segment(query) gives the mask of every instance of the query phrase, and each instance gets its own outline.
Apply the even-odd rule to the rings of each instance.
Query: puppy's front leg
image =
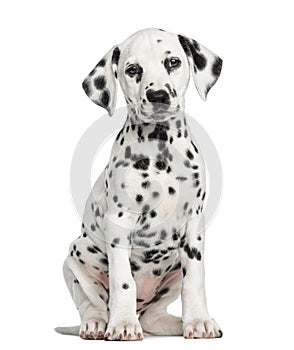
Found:
[[[126,227],[130,227],[128,222],[118,224],[116,218],[109,216],[106,219],[106,227],[105,234],[108,258],[109,270],[109,293],[110,297],[109,301],[110,317],[105,336],[106,340],[142,340],[143,334],[141,327],[136,314],[136,285],[131,273],[129,259],[131,251],[130,236],[131,230]]]
[[[183,271],[182,302],[183,314],[183,332],[185,338],[208,338],[221,337],[222,333],[216,322],[209,316],[207,308],[205,288],[204,277],[204,233],[204,219],[199,217],[200,216],[196,215],[188,220],[185,235],[181,238],[180,251],[181,263]]]

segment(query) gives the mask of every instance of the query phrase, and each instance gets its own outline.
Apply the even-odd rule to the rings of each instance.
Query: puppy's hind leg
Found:
[[[103,339],[108,318],[107,305],[108,293],[102,285],[98,282],[94,285],[92,281],[82,272],[75,262],[70,257],[65,260],[63,269],[64,273],[64,277],[69,290],[75,304],[79,312],[81,319],[81,325],[76,327],[58,327],[54,330],[61,334],[78,335],[84,339]]]
[[[145,334],[153,335],[168,336],[178,336],[183,335],[183,327],[182,318],[167,313],[167,306],[172,302],[179,296],[181,288],[181,280],[179,281],[174,281],[173,284],[168,286],[168,293],[164,294],[158,301],[155,296],[155,301],[150,304],[146,310],[141,315],[139,319],[142,327]]]

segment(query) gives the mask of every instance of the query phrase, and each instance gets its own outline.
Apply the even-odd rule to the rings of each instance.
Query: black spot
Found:
[[[80,251],[76,251],[76,256],[79,257],[80,257],[81,253]]]
[[[141,203],[143,200],[143,196],[141,194],[137,194],[136,197],[136,202]]]
[[[188,202],[185,202],[184,206],[183,207],[184,210],[187,210],[188,206]]]
[[[193,142],[192,140],[191,143],[196,153],[198,153],[198,149],[197,148]]]
[[[73,245],[73,250],[76,251],[76,245]]]
[[[158,276],[160,276],[162,271],[161,271],[160,267],[159,269],[155,269],[152,271],[153,275]]]
[[[129,285],[127,283],[123,283],[122,288],[125,289],[129,289]]]
[[[202,201],[204,201],[206,194],[206,192],[204,192],[202,196]]]
[[[81,259],[79,259],[79,261],[81,264],[85,264],[85,262]]]
[[[182,269],[183,275],[184,278],[186,275],[186,268],[184,266]]]
[[[116,162],[115,167],[118,168],[120,166],[124,165],[124,161],[123,160],[119,160],[121,161]]]
[[[118,199],[117,195],[114,195],[113,197],[113,201],[116,202],[118,201]]]
[[[145,224],[142,228],[142,230],[148,230],[150,228],[150,224]],[[140,235],[143,236],[147,236],[147,234],[142,234],[144,235]],[[151,233],[152,236],[155,236],[153,235],[155,234]]]
[[[166,170],[167,173],[170,173],[171,171],[171,167],[169,165]]]
[[[104,67],[106,62],[104,58],[100,60],[96,66],[97,67]]]
[[[222,65],[222,59],[220,57],[216,57],[216,59],[212,67],[212,73],[215,77],[219,77],[220,73],[221,73]]]
[[[184,163],[185,166],[189,168],[191,167],[191,164],[189,160],[185,160]]]
[[[98,77],[94,79],[94,86],[97,88],[95,89],[101,90],[105,88],[106,84],[106,82],[104,76],[98,76]]]
[[[112,63],[118,65],[119,60],[120,56],[120,49],[117,47],[116,47],[113,52],[112,59]]]
[[[187,149],[186,154],[189,159],[192,160],[194,157],[191,151]]]
[[[98,252],[92,247],[87,247],[87,249],[90,253],[95,254]]]
[[[94,226],[92,223],[91,228],[91,230],[94,231],[96,230],[95,224]]]
[[[155,127],[154,131],[148,134],[148,139],[152,139],[150,140],[156,139],[164,141],[167,141],[168,138],[166,130],[168,129],[162,124],[157,123],[155,126]]]
[[[130,259],[129,262],[130,260],[130,266],[132,271],[135,272],[139,271],[141,268],[136,262]]]
[[[120,142],[120,145],[123,145],[124,141],[124,137],[123,136]]]
[[[94,249],[99,252],[102,253],[102,251],[95,245],[93,245],[93,249]]]
[[[151,185],[150,181],[144,181],[146,182],[142,182],[141,185],[144,189],[148,189],[150,186]]]
[[[166,287],[164,288],[157,293],[152,299],[151,302],[156,302],[160,300],[162,296],[168,293],[169,289],[170,288]]]
[[[117,245],[115,244],[119,244],[120,240],[120,238],[114,238],[111,244],[112,249],[113,248]]]
[[[194,40],[191,43],[188,38],[185,37],[181,35],[178,36],[181,45],[183,48],[187,56],[193,57],[193,61],[195,65],[199,70],[203,70],[206,66],[207,61],[204,55],[203,55],[198,51],[200,51],[200,47],[198,43]],[[195,71],[196,73],[196,68]]]
[[[171,271],[173,271],[177,270],[181,268],[181,261],[179,261],[172,267]]]
[[[87,235],[84,231],[83,236],[85,239],[87,236]]]
[[[143,73],[143,69],[140,65],[138,68],[138,72],[136,78],[136,83],[139,83],[141,81]]]
[[[105,265],[108,265],[108,261],[107,257],[103,258],[100,258],[99,261]]]
[[[160,234],[160,238],[163,240],[166,239],[167,235],[167,232],[164,230],[162,230]]]
[[[139,140],[140,140],[144,141],[143,130],[141,126],[139,124],[138,127],[137,134],[139,138]]]
[[[159,192],[155,191],[153,193],[152,191],[152,196],[153,198],[157,198],[159,196]]]
[[[169,141],[171,145],[173,142],[173,137],[171,136]]]
[[[193,51],[193,59],[195,64],[198,69],[198,70],[202,70],[206,67],[207,61],[206,57],[202,54],[200,54],[195,51],[194,53]],[[195,67],[194,68],[195,70]]]
[[[181,176],[176,177],[177,180],[181,182],[188,180],[186,179],[188,178]]]
[[[102,94],[101,101],[102,105],[105,107],[107,107],[109,103],[110,97],[110,96],[107,90],[104,90]]]
[[[197,193],[196,196],[197,198],[200,197],[201,193],[201,188],[200,188]]]
[[[86,80],[84,80],[82,84],[82,86],[87,96],[90,96],[92,91],[91,88],[91,86],[90,81]]]
[[[185,36],[179,35],[178,34],[178,38],[180,42],[180,43],[186,54],[187,55],[189,56],[190,54],[189,45],[189,41]]]
[[[127,146],[125,150],[125,158],[127,159],[131,157],[131,147],[129,146]]]
[[[135,169],[146,170],[148,169],[150,163],[150,159],[146,157],[146,158],[141,159],[135,162],[133,166]]]
[[[73,253],[75,252],[71,251],[70,255],[73,256]]]
[[[157,39],[157,41],[159,44],[162,40],[161,39]]]
[[[148,173],[143,173],[141,174],[143,178],[145,178],[149,176]]]
[[[157,161],[155,165],[158,170],[164,170],[166,168],[166,164],[165,162],[160,160],[161,161]]]
[[[186,245],[185,243],[184,250],[189,258],[191,259],[196,258],[199,262],[201,259],[201,252],[196,248],[195,247],[191,248],[190,247],[187,243]]]
[[[193,185],[194,187],[198,187],[200,185],[200,181],[199,180],[195,180]]]
[[[135,243],[135,244],[142,247],[149,248],[150,246],[151,245],[147,243],[143,240],[137,240],[133,242]]]
[[[178,120],[176,122],[176,127],[179,128],[181,127],[181,122],[182,121]]]
[[[152,210],[151,210],[150,214],[151,218],[153,218],[157,216],[157,215],[156,211]]]
[[[118,217],[122,217],[123,216],[123,212],[119,212],[118,215]]]
[[[175,190],[173,187],[169,186],[168,189],[169,194],[171,195],[175,194],[176,191]]]
[[[150,210],[150,206],[147,204],[145,204],[142,209],[143,213],[145,213],[149,211]]]

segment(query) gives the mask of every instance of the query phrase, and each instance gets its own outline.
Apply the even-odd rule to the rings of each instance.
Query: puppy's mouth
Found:
[[[171,116],[175,114],[180,110],[180,106],[178,105],[177,104],[176,108],[168,108],[170,109],[163,108],[159,108],[155,111],[153,110],[149,113],[147,112],[143,109],[140,110],[140,114],[145,118],[143,119],[148,119],[160,121],[166,119]]]

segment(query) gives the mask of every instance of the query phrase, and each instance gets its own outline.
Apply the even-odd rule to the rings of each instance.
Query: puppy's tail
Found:
[[[79,334],[80,326],[73,326],[69,327],[57,327],[53,329],[58,333],[65,335],[73,335],[78,336]]]

